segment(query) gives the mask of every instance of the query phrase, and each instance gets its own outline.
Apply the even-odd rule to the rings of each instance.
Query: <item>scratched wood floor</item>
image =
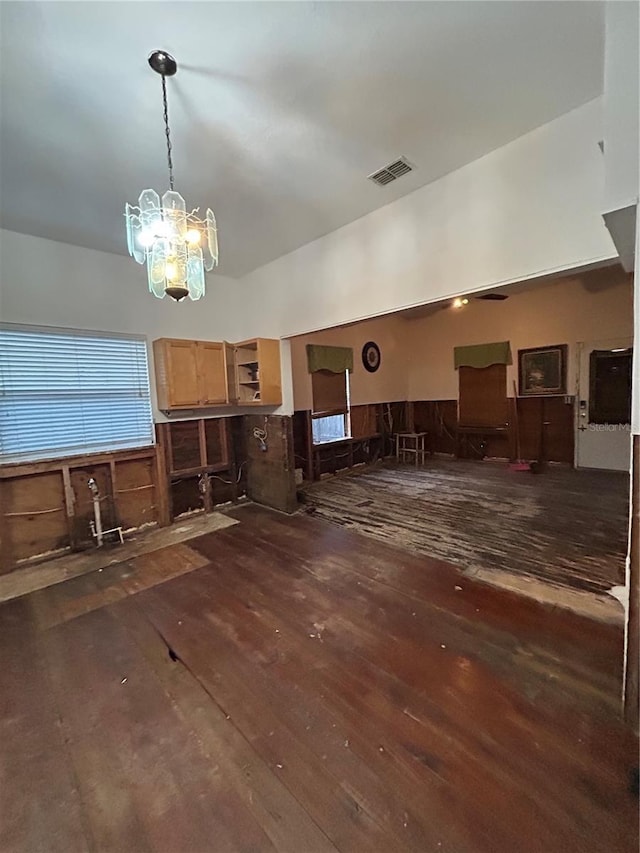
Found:
[[[616,472],[573,470],[562,467],[550,467],[540,474],[510,471],[505,463],[442,459],[429,457],[423,469],[407,465],[369,469],[363,472],[324,480],[307,487],[302,494],[306,505],[318,516],[376,539],[457,564],[469,574],[486,569],[504,571],[559,587],[603,594],[611,587],[624,582],[628,521],[628,475]]]
[[[386,853],[393,851],[472,853],[625,853],[637,850],[637,800],[629,789],[629,775],[637,758],[637,743],[618,720],[623,636],[620,627],[594,622],[463,578],[453,566],[404,551],[305,515],[288,517],[249,505],[233,512],[240,524],[0,605],[0,740],[3,813],[0,819],[0,849],[5,853],[100,851],[188,853],[235,851]]]

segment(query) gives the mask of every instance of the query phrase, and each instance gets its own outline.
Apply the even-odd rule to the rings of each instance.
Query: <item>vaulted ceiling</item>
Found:
[[[343,225],[471,161],[602,93],[604,22],[601,2],[1,2],[0,223],[5,228],[110,252],[126,253],[122,209],[148,186],[163,192],[167,183],[159,78],[147,67],[147,54],[156,47],[170,51],[179,62],[179,74],[168,82],[176,183],[190,206],[212,206],[219,222],[223,272],[236,277]],[[382,189],[367,179],[367,175],[404,154],[416,170]]]

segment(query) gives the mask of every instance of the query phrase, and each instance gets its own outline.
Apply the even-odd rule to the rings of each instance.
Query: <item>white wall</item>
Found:
[[[640,4],[636,2],[607,2],[605,20],[606,25],[604,83],[605,188],[603,210],[608,211],[634,205],[638,201],[640,156],[639,142],[640,76],[639,42],[640,36]]]
[[[237,341],[248,337],[245,308],[246,296],[242,293],[236,280],[219,275],[208,275],[206,296],[199,302],[188,300],[178,304],[167,298],[160,300],[149,294],[146,278],[146,268],[135,263],[131,258],[87,249],[8,231],[0,230],[0,321],[15,323],[141,334],[146,336],[149,344],[149,363],[153,371],[153,362],[150,344],[155,338],[166,337]],[[287,342],[283,347],[284,410],[290,411],[292,397]],[[152,391],[156,420],[165,419],[157,410],[153,378]],[[226,410],[209,410],[210,414],[223,414]]]
[[[291,339],[291,349],[295,410],[313,409],[312,384],[307,363],[306,344],[349,347],[353,349],[354,368],[350,375],[350,398],[353,406],[371,403],[388,402],[408,399],[409,370],[412,354],[406,344],[407,322],[397,315],[391,315]],[[364,369],[361,356],[363,346],[368,340],[377,343],[381,352],[381,361],[379,369],[372,373]]]
[[[602,139],[602,102],[599,98],[575,110],[431,184],[416,191],[249,274],[239,283],[253,311],[252,334],[275,336],[300,334],[463,293],[616,258],[616,251],[601,218],[604,174],[603,158],[597,143]]]

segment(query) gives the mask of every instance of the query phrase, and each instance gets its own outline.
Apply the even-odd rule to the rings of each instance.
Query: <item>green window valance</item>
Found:
[[[496,364],[512,365],[512,355],[509,341],[499,342],[477,345],[454,347],[454,365],[455,369],[465,366],[476,368],[484,368]]]
[[[353,371],[353,349],[346,347],[339,347],[308,344],[306,346],[308,366],[309,373],[314,373],[318,371],[323,370],[335,373],[344,373],[346,370]]]

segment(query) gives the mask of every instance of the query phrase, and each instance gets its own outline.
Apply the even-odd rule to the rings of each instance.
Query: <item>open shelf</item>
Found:
[[[235,366],[237,401],[239,405],[279,405],[282,401],[280,367],[279,342],[274,340],[256,339],[238,343],[235,348]]]

